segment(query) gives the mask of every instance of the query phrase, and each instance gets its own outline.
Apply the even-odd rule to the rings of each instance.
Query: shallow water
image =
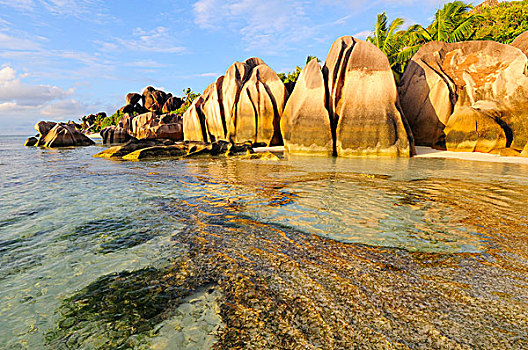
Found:
[[[528,345],[528,221],[528,165],[434,159],[339,159],[291,157],[278,162],[217,158],[139,162],[121,162],[92,158],[100,147],[53,150],[23,147],[24,138],[4,136],[0,142],[0,342],[7,348],[162,348],[179,337],[183,347],[207,348],[215,337],[219,348],[521,348]],[[196,315],[183,321],[182,305],[190,305],[186,315]],[[208,291],[214,289],[215,301],[207,299]]]

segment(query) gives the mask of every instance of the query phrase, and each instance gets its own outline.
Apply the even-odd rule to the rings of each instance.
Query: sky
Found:
[[[276,72],[292,71],[297,65],[303,66],[308,55],[313,55],[324,61],[333,41],[344,34],[364,40],[374,27],[377,14],[385,11],[390,21],[397,17],[405,18],[406,25],[430,23],[437,9],[448,1],[438,0],[222,0],[141,1],[131,0],[0,0],[0,134],[34,134],[33,125],[40,120],[66,121],[79,119],[84,115],[104,111],[110,114],[125,104],[125,95],[130,92],[141,92],[148,84],[182,97],[182,90],[189,87],[200,93],[233,63],[254,56],[262,58]]]

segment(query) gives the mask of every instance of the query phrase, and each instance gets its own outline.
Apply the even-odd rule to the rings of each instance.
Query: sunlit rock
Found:
[[[312,153],[333,154],[339,156],[409,156],[414,152],[412,136],[400,110],[397,91],[393,76],[387,57],[374,45],[345,35],[333,43],[322,71],[316,61],[312,60],[304,69],[286,106],[282,121],[284,142],[289,151],[295,153]]]
[[[257,58],[252,58],[242,62],[235,62],[222,77],[208,87],[200,98],[196,99],[184,116],[184,134],[186,140],[211,142],[210,141],[228,140],[239,143],[248,142],[270,145],[277,145],[282,143],[280,131],[280,119],[288,94],[284,85],[278,76],[261,60]]]
[[[504,147],[522,151],[528,140],[528,78],[525,73],[528,59],[522,52],[511,46],[489,41],[470,41],[450,44],[439,42],[429,43],[420,49],[410,62],[402,79],[400,94],[402,107],[412,129],[417,145],[464,150],[475,147],[475,151],[497,153]],[[456,136],[447,134],[455,132]],[[475,136],[479,139],[475,144]]]

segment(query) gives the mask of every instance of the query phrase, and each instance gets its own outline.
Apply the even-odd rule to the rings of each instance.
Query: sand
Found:
[[[416,147],[417,155],[414,157],[421,158],[439,158],[454,159],[474,161],[495,162],[500,163],[528,164],[528,158],[520,157],[508,157],[484,153],[474,152],[462,152],[440,151],[428,147],[418,146]]]

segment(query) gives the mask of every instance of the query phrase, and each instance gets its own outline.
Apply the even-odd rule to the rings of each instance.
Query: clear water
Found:
[[[189,247],[174,240],[186,226],[166,203],[185,203],[188,217],[210,216],[215,225],[225,225],[221,220],[214,221],[214,215],[222,215],[210,208],[228,208],[230,215],[266,225],[270,224],[356,246],[383,247],[411,253],[436,254],[470,254],[483,259],[483,266],[497,259],[494,252],[509,244],[501,229],[485,224],[492,213],[515,214],[518,221],[515,234],[524,243],[528,208],[528,167],[523,165],[434,159],[339,159],[292,157],[277,162],[216,158],[138,162],[123,162],[92,158],[103,146],[55,150],[23,147],[24,138],[3,136],[0,142],[0,338],[0,348],[34,348],[50,347],[49,332],[55,328],[60,317],[59,310],[63,302],[102,277],[125,271],[136,271],[147,268],[163,269],[173,259],[188,252]],[[527,268],[526,246],[511,247],[502,251],[507,259]],[[528,310],[526,306],[527,287],[522,269],[515,288],[523,313]],[[139,340],[136,344],[163,344],[164,331]],[[479,285],[476,273],[471,283],[478,293],[483,293],[490,285]],[[525,329],[511,338],[526,337]],[[513,285],[504,287],[503,293],[509,293]],[[453,272],[447,266],[444,273]],[[101,346],[94,340],[93,347]]]

